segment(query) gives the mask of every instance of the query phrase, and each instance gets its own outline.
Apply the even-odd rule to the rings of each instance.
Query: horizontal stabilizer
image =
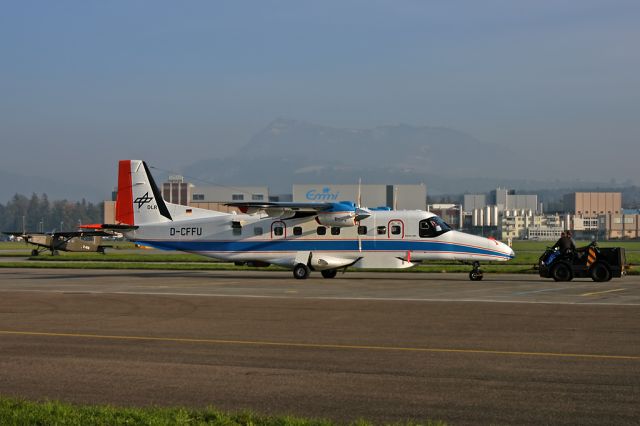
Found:
[[[116,231],[124,232],[138,229],[138,226],[125,224],[86,224],[79,227],[85,229],[96,229]]]

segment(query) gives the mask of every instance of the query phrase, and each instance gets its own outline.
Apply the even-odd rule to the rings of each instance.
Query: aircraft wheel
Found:
[[[37,256],[39,255],[39,251],[35,249],[34,248],[31,252],[31,256]]]
[[[552,278],[557,282],[564,281],[571,281],[573,278],[573,272],[571,268],[566,262],[561,262],[553,266],[551,273]]]
[[[591,270],[591,277],[593,281],[598,282],[608,282],[611,278],[611,273],[608,267],[602,263],[596,263]]]
[[[307,279],[310,274],[310,270],[308,266],[304,264],[300,263],[299,263],[294,266],[293,271],[294,278],[299,279]]]
[[[330,279],[335,278],[335,277],[337,274],[337,270],[335,269],[330,269],[326,270],[322,270],[321,272],[321,276],[322,274],[323,278]]]
[[[480,281],[483,279],[483,275],[481,271],[479,270],[472,270],[469,274],[469,279],[472,281]]]

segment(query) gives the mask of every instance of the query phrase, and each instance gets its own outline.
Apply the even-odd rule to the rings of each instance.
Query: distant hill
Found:
[[[257,134],[233,155],[227,158],[200,161],[188,167],[188,174],[198,178],[224,184],[252,184],[263,182],[270,185],[276,191],[290,191],[292,183],[311,183],[315,182],[336,183],[356,182],[361,177],[366,183],[409,183],[424,182],[430,185],[442,176],[452,177],[486,175],[483,169],[497,157],[504,158],[509,154],[497,146],[481,142],[469,135],[451,129],[436,127],[417,127],[406,125],[383,126],[372,129],[345,129],[329,127],[290,119],[277,119]]]
[[[536,181],[513,178],[532,166],[531,162],[519,157],[508,148],[481,141],[463,132],[443,127],[412,126],[405,124],[382,126],[371,129],[350,129],[330,127],[296,120],[280,118],[272,122],[254,136],[234,154],[226,158],[201,160],[184,168],[184,174],[208,182],[227,185],[266,184],[275,193],[289,192],[293,183],[356,183],[360,177],[366,183],[426,183],[428,194],[444,194],[485,191],[499,186],[522,189],[571,186],[564,182],[547,182],[543,179]]]

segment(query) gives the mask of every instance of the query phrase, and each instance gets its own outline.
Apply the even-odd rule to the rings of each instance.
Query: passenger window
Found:
[[[261,227],[255,227],[254,230],[254,235],[258,236],[259,235],[263,235],[263,228]]]
[[[361,235],[366,235],[367,233],[367,226],[358,226],[358,234]]]
[[[331,230],[331,234],[334,235],[340,235],[340,227],[332,227]]]
[[[318,226],[320,227],[317,227],[317,235],[326,235],[326,227],[322,226]]]
[[[232,228],[232,234],[235,236],[241,235],[242,233],[242,228],[240,227],[236,227]]]
[[[278,236],[282,236],[284,233],[284,228],[279,226],[275,227],[274,226],[273,231],[274,235]]]
[[[302,235],[302,228],[299,226],[297,226],[293,228],[293,234],[297,236]]]
[[[391,234],[396,235],[400,235],[401,233],[401,226],[399,225],[392,225],[391,228]]]
[[[377,234],[380,235],[385,235],[386,233],[386,226],[378,226],[377,229]]]

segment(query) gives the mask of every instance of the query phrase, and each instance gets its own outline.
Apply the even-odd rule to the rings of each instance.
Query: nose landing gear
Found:
[[[473,267],[472,271],[470,271],[469,275],[469,279],[472,281],[481,281],[483,278],[483,274],[480,268],[480,263],[476,261],[476,262],[473,263]]]

